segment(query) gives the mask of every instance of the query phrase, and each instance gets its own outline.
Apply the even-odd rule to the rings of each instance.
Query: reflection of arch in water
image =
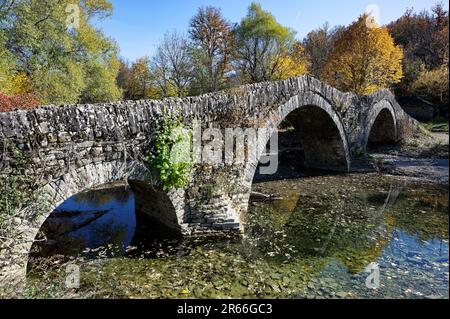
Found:
[[[287,230],[288,238],[293,240],[292,245],[300,252],[327,259],[334,258],[347,268],[351,273],[359,273],[363,271],[367,265],[379,258],[384,250],[389,244],[391,239],[392,233],[397,227],[393,206],[396,205],[400,189],[392,188],[387,197],[383,196],[383,203],[377,212],[370,210],[369,216],[370,221],[358,218],[349,225],[340,220],[339,215],[328,218],[320,219],[320,224],[317,218],[318,210],[302,210],[302,214],[293,214],[289,213],[291,219],[285,223],[286,225],[294,223],[300,226],[292,228],[292,232],[289,236],[290,226]],[[305,207],[304,200],[299,199],[296,205],[296,210],[300,207]],[[301,225],[314,225],[318,227],[304,227]],[[354,227],[351,231],[347,233],[348,227]],[[374,204],[367,204],[367,209]],[[324,212],[330,210],[327,208],[323,208]],[[352,219],[348,215],[345,220]],[[321,239],[319,242],[316,241],[317,237]],[[367,227],[368,224],[373,224],[373,226]]]
[[[41,227],[53,211],[61,204],[74,195],[95,188],[99,186],[129,179],[138,180],[143,180],[145,169],[141,164],[134,162],[112,161],[114,162],[103,162],[88,164],[83,167],[71,170],[54,181],[36,190],[37,198],[35,205],[28,208],[29,216],[25,226],[19,243],[14,246],[10,253],[9,251],[11,264],[2,268],[2,276],[9,278],[15,282],[20,282],[25,278],[29,255],[33,243]],[[172,211],[166,212],[171,216],[170,221],[174,222],[173,215],[177,216],[178,224],[175,228],[178,230],[181,229],[181,224],[186,221],[186,209],[181,198],[185,195],[177,193],[180,191],[174,191],[166,194],[164,201],[170,206],[174,199],[178,199],[176,205],[172,204],[171,208],[176,209],[176,212]]]
[[[50,214],[40,229],[39,234],[32,246],[30,253],[30,260],[28,264],[28,270],[33,268],[35,258],[50,258],[54,256],[65,259],[81,255],[96,257],[100,252],[109,256],[120,255],[131,242],[136,224],[134,201],[134,197],[130,189],[125,185],[119,186],[115,183],[101,186],[86,192],[79,193],[67,200]]]

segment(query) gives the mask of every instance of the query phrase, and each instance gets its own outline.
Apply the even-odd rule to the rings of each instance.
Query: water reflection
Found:
[[[120,297],[146,297],[150,298],[175,297],[213,298],[217,297],[362,298],[448,298],[448,241],[449,235],[448,190],[432,184],[413,182],[373,175],[350,175],[346,176],[326,176],[263,182],[253,185],[256,191],[273,194],[282,199],[271,202],[253,202],[246,216],[247,234],[241,241],[235,238],[198,238],[170,241],[149,240],[144,243],[136,239],[139,233],[136,229],[133,194],[127,189],[121,188],[86,193],[75,197],[59,208],[53,219],[67,222],[53,228],[46,222],[49,238],[54,242],[47,242],[48,246],[59,247],[61,255],[70,250],[80,251],[113,244],[121,248],[114,254],[106,255],[91,251],[90,257],[97,258],[94,262],[77,259],[76,263],[82,263],[86,278],[80,294],[88,293],[97,297],[113,296]],[[375,290],[366,288],[366,266],[374,262],[380,266],[380,288]],[[46,282],[42,274],[33,273],[29,276],[41,285]],[[64,275],[63,271],[56,269],[52,281]]]
[[[272,236],[278,232],[282,232],[285,239],[280,242],[290,249],[289,257],[294,258],[320,257],[322,261],[321,267],[317,271],[313,287],[302,292],[297,296],[318,297],[334,297],[337,289],[346,291],[345,296],[398,298],[397,297],[448,296],[448,190],[429,184],[408,184],[404,182],[377,177],[371,182],[365,182],[354,177],[327,177],[302,180],[303,190],[297,190],[298,197],[286,197],[285,200],[293,200],[297,202],[293,211],[285,211],[285,216],[289,216],[288,221],[282,220],[283,211],[280,207],[294,206],[280,203],[252,205],[253,218],[259,219],[262,211],[265,228],[262,234],[260,225],[252,230],[258,236]],[[364,271],[371,262],[377,262],[380,266],[382,283],[380,290],[372,291],[364,286],[367,275]],[[271,246],[280,239],[278,235],[274,240],[263,241],[259,248],[279,260],[286,260],[285,249],[275,251]],[[259,186],[266,190],[289,187],[290,182],[283,181]]]
[[[134,196],[130,189],[126,186],[105,185],[104,187],[75,195],[66,201],[55,210],[46,221],[42,227],[40,236],[47,239],[43,241],[38,241],[33,245],[31,257],[47,257],[56,255],[71,256],[83,255],[92,257],[96,257],[99,252],[98,247],[109,247],[108,254],[113,255],[122,255],[127,247],[131,244],[136,228],[136,222],[134,202]]]

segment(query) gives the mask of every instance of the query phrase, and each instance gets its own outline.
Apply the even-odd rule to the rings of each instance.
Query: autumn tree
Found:
[[[225,87],[226,83],[226,73],[230,70],[232,57],[234,46],[234,37],[232,32],[231,23],[226,20],[222,15],[220,9],[213,7],[202,7],[192,19],[190,23],[189,35],[193,43],[191,50],[192,60],[195,65],[194,79],[196,88],[195,89],[196,93],[215,92]]]
[[[0,47],[2,56],[12,56],[13,60],[10,64],[10,74],[24,76],[26,80],[24,83],[30,92],[36,94],[42,103],[52,103],[57,104],[83,102],[96,102],[114,100],[120,97],[121,93],[116,84],[116,76],[119,66],[116,45],[93,26],[92,20],[100,21],[111,14],[112,6],[107,0],[86,1],[82,0],[28,0],[14,1],[2,1],[0,8]],[[72,27],[68,24],[69,14],[75,14],[76,22]],[[0,73],[4,73],[5,69],[2,65]],[[1,89],[5,90],[4,80]]]
[[[330,28],[329,24],[325,23],[324,25],[315,30],[309,32],[305,38],[302,43],[305,51],[305,54],[309,62],[309,71],[311,75],[319,79],[321,78],[322,72],[325,65],[328,59],[334,48],[335,43],[344,30],[345,28],[341,26],[338,26],[334,28]]]
[[[282,55],[275,58],[279,60],[277,66],[274,76],[274,80],[282,80],[293,77],[297,77],[308,73],[309,66],[307,60],[304,47],[300,42],[295,42],[291,49]]]
[[[448,74],[449,52],[449,17],[448,12],[444,9],[442,4],[438,4],[429,11],[425,10],[419,13],[415,13],[412,9],[407,9],[404,15],[397,20],[389,24],[388,28],[396,43],[404,48],[404,58],[403,62],[404,78],[395,88],[398,95],[418,95],[433,102],[441,105],[444,109],[448,110]]]
[[[0,91],[6,93],[11,93],[14,89],[13,83],[13,79],[15,74],[15,60],[13,55],[9,51],[5,49],[2,42],[0,42]],[[0,41],[2,36],[0,32]]]
[[[446,106],[448,110],[449,98],[449,70],[448,65],[442,65],[441,67],[434,69],[430,71],[425,70],[419,73],[418,77],[411,85],[410,91],[415,95],[431,100],[433,102],[438,103],[442,106]]]
[[[131,99],[144,99],[149,97],[149,90],[151,86],[152,76],[150,70],[150,61],[149,57],[145,56],[136,60],[131,66],[129,78],[128,89],[128,94]]]
[[[351,91],[357,94],[370,94],[382,88],[387,88],[400,81],[403,75],[402,66],[403,50],[398,46],[396,46],[386,27],[371,26],[367,22],[370,17],[364,14],[355,22],[348,27],[338,39],[332,52],[328,59],[323,71],[322,76],[328,83],[344,91]]]
[[[129,83],[131,75],[131,67],[129,62],[122,59],[119,59],[119,70],[116,77],[116,81],[117,85],[122,91],[122,97],[126,100],[127,100],[131,99],[131,95],[129,91]]]
[[[420,13],[414,13],[413,9],[408,9],[402,17],[387,26],[396,43],[400,45],[404,48],[406,61],[413,60],[417,60],[424,64],[425,68],[429,70],[440,67],[448,57],[449,46],[448,39],[448,12],[443,9],[442,5],[439,4],[432,8],[431,12],[423,11]]]
[[[190,53],[190,47],[187,39],[178,33],[165,33],[162,43],[159,46],[151,62],[151,70],[154,77],[154,82],[159,91],[161,97],[176,96],[180,97],[187,96],[192,79],[193,69]]]
[[[237,47],[236,51],[237,63],[243,82],[253,83],[257,82],[274,80],[278,77],[285,77],[281,73],[282,64],[281,66],[282,59],[292,47],[294,40],[294,32],[278,23],[273,15],[269,11],[264,11],[260,5],[256,3],[252,3],[249,8],[246,16],[242,20],[235,30],[236,42]]]

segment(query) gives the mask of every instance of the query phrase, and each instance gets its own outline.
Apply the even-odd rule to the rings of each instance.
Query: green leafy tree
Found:
[[[14,75],[15,63],[13,55],[8,51],[4,48],[3,43],[0,42],[0,92],[9,93],[13,90],[12,84],[12,80]],[[0,36],[1,38],[1,33]]]
[[[116,76],[119,70],[120,64],[118,59],[113,54],[108,61],[103,61],[95,60],[87,61],[85,70],[86,78],[86,86],[82,92],[81,97],[81,103],[95,103],[116,101],[122,97],[122,90],[117,85],[116,80]]]
[[[120,93],[115,83],[116,73],[118,69],[117,58],[117,48],[115,44],[98,30],[94,28],[92,23],[93,19],[101,20],[109,16],[112,11],[112,6],[107,0],[18,0],[16,1],[5,1],[10,5],[0,5],[0,34],[2,34],[0,47],[8,52],[15,58],[14,73],[24,74],[28,80],[27,87],[36,94],[43,103],[56,103],[96,102],[116,99],[120,97]],[[100,73],[104,79],[97,78]],[[69,22],[74,22],[71,28]]]
[[[81,95],[86,86],[86,85],[83,69],[76,62],[68,60],[61,63],[56,67],[47,67],[36,65],[33,69],[29,76],[30,85],[43,103],[62,104],[76,103],[79,102]]]
[[[240,72],[242,78],[242,82],[247,82],[252,83],[264,81],[270,81],[280,77],[281,58],[290,50],[294,42],[294,32],[278,23],[273,15],[269,12],[262,9],[261,5],[253,2],[249,7],[247,16],[240,23],[235,30],[237,50],[236,55]]]

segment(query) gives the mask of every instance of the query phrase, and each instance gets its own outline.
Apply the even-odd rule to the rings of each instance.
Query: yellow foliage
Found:
[[[419,96],[427,97],[431,97],[435,101],[445,104],[449,104],[449,70],[448,65],[444,64],[439,68],[429,71],[421,71],[416,81],[412,82],[411,89],[413,93]]]
[[[29,79],[24,73],[20,72],[18,73],[9,75],[4,77],[4,84],[1,85],[0,90],[1,91],[6,94],[10,95],[31,93],[32,91],[31,87],[30,86]]]
[[[150,99],[159,99],[164,98],[164,97],[160,89],[154,86],[150,86],[148,89],[147,87],[146,96],[145,98]]]
[[[298,42],[294,44],[293,48],[290,53],[285,54],[278,58],[277,69],[275,73],[275,78],[278,80],[282,80],[293,77],[297,77],[306,74],[308,71],[308,65],[304,51],[304,47]]]
[[[17,73],[17,74],[13,76],[11,81],[12,85],[11,89],[10,94],[21,94],[30,93],[31,91],[30,83],[29,82],[29,78],[23,73]]]
[[[380,89],[389,87],[393,84],[400,82],[403,76],[402,64],[403,54],[402,48],[396,46],[386,27],[379,27],[371,23],[368,15],[362,15],[357,21],[350,25],[338,40],[332,53],[328,59],[323,71],[322,78],[330,84],[344,91],[351,91],[357,94],[370,94],[375,92]]]

